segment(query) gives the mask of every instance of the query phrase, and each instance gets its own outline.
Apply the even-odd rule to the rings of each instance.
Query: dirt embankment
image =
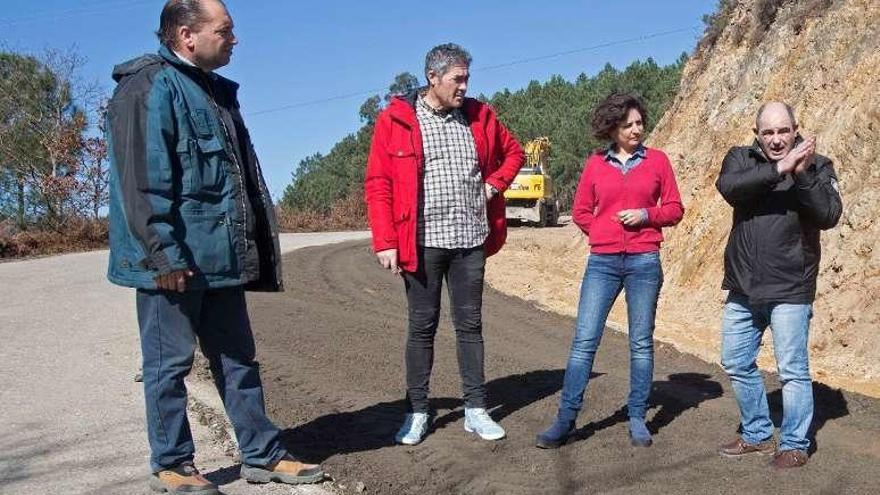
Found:
[[[844,213],[838,226],[822,234],[823,255],[810,342],[811,364],[817,380],[880,397],[880,249],[876,243],[880,233],[880,87],[880,6],[875,0],[803,1],[732,0],[717,26],[715,41],[704,40],[685,68],[679,94],[650,137],[648,144],[666,151],[674,165],[686,208],[684,220],[676,228],[667,230],[663,258],[666,279],[660,307],[658,337],[702,358],[717,362],[721,310],[724,294],[720,289],[723,251],[731,223],[731,209],[713,187],[724,155],[731,146],[751,143],[755,112],[763,101],[781,99],[794,105],[803,134],[818,136],[818,152],[834,159],[844,203]],[[514,232],[509,245],[491,262],[490,279],[495,287],[535,300],[546,307],[573,314],[586,251],[579,233],[574,228]],[[774,367],[770,339],[766,338],[760,363],[767,369]],[[611,316],[614,321],[626,323],[619,306]]]

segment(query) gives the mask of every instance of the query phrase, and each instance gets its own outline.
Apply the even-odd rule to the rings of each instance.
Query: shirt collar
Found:
[[[646,147],[640,143],[635,149],[631,158],[637,157],[643,159],[646,157]],[[614,143],[610,143],[607,147],[605,151],[605,159],[607,160],[616,159],[615,155],[615,151],[616,147]]]
[[[185,64],[192,67],[197,67],[195,64],[181,54],[175,50],[172,50],[173,54]]]
[[[434,115],[442,118],[446,118],[453,115],[457,109],[455,108],[447,110],[439,110],[434,108],[429,104],[427,102],[424,97],[424,93],[419,93],[417,99],[417,105],[433,114]]]

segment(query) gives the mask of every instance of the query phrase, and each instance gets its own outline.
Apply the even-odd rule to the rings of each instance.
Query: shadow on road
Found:
[[[652,419],[646,423],[648,428],[654,435],[689,409],[696,408],[700,403],[720,397],[723,392],[722,386],[708,375],[699,373],[678,373],[669,375],[669,380],[653,382],[651,395],[649,399],[649,410],[658,409]],[[572,441],[578,441],[586,439],[603,429],[628,421],[627,408],[624,406],[602,420],[590,422],[578,429],[572,437]]]
[[[659,408],[654,416],[647,424],[650,431],[656,433],[669,424],[686,411],[698,407],[700,403],[720,397],[723,393],[723,388],[718,382],[710,379],[710,375],[698,373],[677,373],[669,375],[668,381],[655,381],[653,385],[649,408]]]
[[[333,455],[374,450],[394,445],[393,437],[400,426],[407,407],[406,400],[379,403],[359,410],[325,415],[297,427],[285,430],[282,434],[283,441],[290,446],[293,454],[311,462],[322,462]],[[492,380],[486,383],[489,405],[493,418],[499,421],[520,409],[554,394],[561,389],[564,370],[537,370]],[[430,407],[437,415],[429,432],[441,429],[462,418],[462,400],[457,398],[430,398]]]
[[[223,486],[237,481],[240,477],[241,464],[237,464],[221,468],[208,473],[203,473],[204,477],[217,486]]]
[[[817,450],[816,433],[824,426],[827,421],[840,418],[849,415],[848,403],[841,390],[832,388],[819,382],[813,382],[814,408],[813,418],[807,435],[811,445],[809,451],[810,456]],[[783,412],[783,403],[782,390],[778,389],[768,394],[768,403],[773,424],[779,429],[782,422]]]

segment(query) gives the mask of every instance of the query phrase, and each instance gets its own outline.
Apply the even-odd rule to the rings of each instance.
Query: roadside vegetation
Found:
[[[29,256],[95,248],[106,244],[107,224],[103,211],[108,200],[107,152],[101,129],[104,98],[95,85],[83,81],[77,76],[84,60],[74,53],[48,51],[39,57],[0,50],[0,258]]]

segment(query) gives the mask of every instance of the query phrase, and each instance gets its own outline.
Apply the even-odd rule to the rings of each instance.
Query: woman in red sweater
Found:
[[[596,150],[586,161],[576,193],[572,210],[573,220],[588,237],[590,252],[582,284],[574,338],[566,369],[557,417],[551,426],[536,437],[539,448],[557,448],[565,442],[574,430],[575,420],[583,404],[583,398],[597,349],[611,308],[621,291],[625,291],[628,315],[630,346],[630,392],[627,404],[631,445],[646,447],[651,446],[652,438],[645,424],[645,416],[653,375],[653,330],[658,297],[663,279],[659,250],[663,239],[661,228],[677,224],[683,216],[683,208],[671,164],[663,151],[645,147],[642,143],[647,115],[640,100],[629,94],[613,93],[598,105],[593,114],[591,123],[594,136],[611,143],[608,147]]]

